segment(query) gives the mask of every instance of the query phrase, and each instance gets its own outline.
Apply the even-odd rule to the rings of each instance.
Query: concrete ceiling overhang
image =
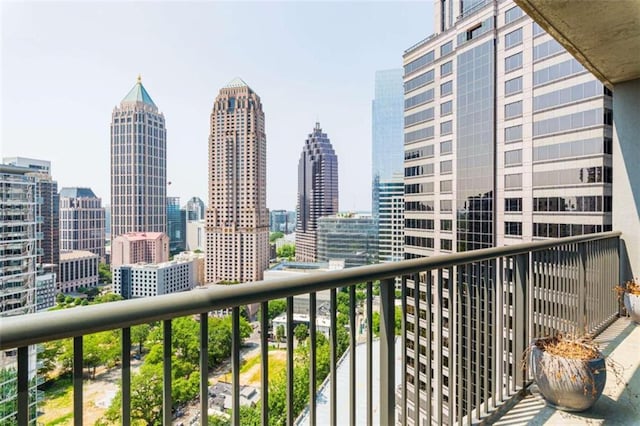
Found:
[[[610,88],[619,83],[640,78],[640,0],[514,0],[528,15],[557,40],[584,66]]]

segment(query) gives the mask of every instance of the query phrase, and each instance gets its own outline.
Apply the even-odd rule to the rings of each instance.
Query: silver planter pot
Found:
[[[606,370],[605,359],[599,351],[599,358],[586,361],[555,356],[539,349],[534,342],[530,352],[530,368],[537,385],[544,399],[551,405],[565,411],[582,411],[591,407],[602,394],[606,381]]]
[[[624,304],[625,308],[629,315],[632,320],[640,325],[640,296],[629,293],[624,293],[624,298],[623,296]]]

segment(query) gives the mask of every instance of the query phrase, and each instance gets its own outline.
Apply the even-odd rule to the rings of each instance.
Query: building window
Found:
[[[420,87],[422,87],[427,84],[433,82],[434,78],[434,71],[435,70],[431,69],[422,74],[419,75],[407,81],[404,85],[404,92],[407,93]]]
[[[452,122],[450,119],[449,121],[443,122],[440,125],[440,135],[452,134]]]
[[[522,92],[522,76],[505,81],[505,95],[507,96],[513,94]]]
[[[520,149],[516,149],[518,150],[506,151],[504,154],[504,158],[505,166],[510,166],[521,165],[522,163],[522,150]]]
[[[443,180],[445,181],[440,181],[440,192],[443,193],[448,193],[452,192],[452,180]]]
[[[532,27],[533,36],[535,37],[544,33],[546,33],[545,32],[539,24],[535,22],[533,22]]]
[[[440,161],[440,174],[447,174],[452,172],[452,161],[450,160]]]
[[[505,222],[505,235],[521,236],[522,234],[522,223],[520,222]]]
[[[533,56],[534,61],[541,60],[548,57],[552,56],[558,53],[564,52],[564,48],[554,39],[552,39],[535,46],[534,45]]]
[[[452,152],[452,141],[450,140],[446,141],[444,141],[440,143],[440,153],[441,155],[446,154],[448,154]]]
[[[440,66],[440,71],[441,77],[448,75],[452,73],[453,64],[452,61],[448,61]]]
[[[518,69],[522,68],[522,52],[520,52],[505,58],[505,72],[509,72]]]
[[[505,182],[505,189],[521,189],[522,187],[522,176],[521,172],[516,174],[508,174],[504,176]]]
[[[509,143],[518,141],[522,140],[522,126],[520,125],[515,125],[517,126],[506,127],[505,130],[505,143]]]
[[[452,220],[450,219],[441,219],[440,222],[440,230],[443,231],[452,231]]]
[[[448,101],[443,103],[440,105],[440,115],[443,116],[448,115],[452,113],[452,101]]]
[[[440,211],[443,212],[451,212],[452,210],[452,200],[441,200],[440,203]]]
[[[519,28],[505,35],[504,39],[505,43],[505,49],[508,49],[517,45],[523,44],[522,43],[522,28]]]
[[[450,41],[440,46],[440,56],[444,56],[452,52],[453,50],[453,41]]]
[[[522,11],[518,6],[514,6],[506,11],[505,14],[505,25],[510,23],[523,16],[523,12]]]
[[[522,198],[505,198],[505,211],[508,212],[521,212],[522,210]]]
[[[533,123],[533,137],[564,132],[570,130],[598,125],[602,124],[603,110],[599,108],[591,110],[579,112],[572,114],[562,116],[558,116],[539,121]]]
[[[451,94],[452,92],[453,87],[453,83],[452,81],[448,81],[446,82],[441,84],[440,89],[441,87],[441,96],[445,96]]]
[[[427,90],[427,91],[420,93],[405,100],[405,110],[407,110],[432,101],[434,96],[434,90],[432,89]]]
[[[434,51],[432,50],[423,55],[416,59],[408,63],[404,66],[404,70],[405,76],[412,73],[427,66],[434,61]]]
[[[522,116],[522,101],[518,101],[507,104],[505,104],[505,119],[509,119]]]
[[[441,239],[440,249],[450,251],[452,250],[452,240],[448,239]]]

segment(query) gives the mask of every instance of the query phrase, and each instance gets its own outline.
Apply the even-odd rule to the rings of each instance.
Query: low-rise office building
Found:
[[[99,279],[98,266],[100,258],[97,254],[87,251],[82,251],[76,250],[74,251],[60,252],[60,261],[58,279],[58,291],[64,293],[68,293],[76,291],[80,288],[96,287],[99,283]]]
[[[126,299],[154,296],[191,290],[196,282],[196,265],[194,260],[172,260],[172,261],[155,264],[136,264],[122,265],[113,268],[112,280],[113,284],[113,292],[120,295]]]
[[[121,265],[127,265],[141,263],[149,263],[153,264],[165,262],[169,261],[169,238],[166,233],[156,232],[132,232],[114,237],[111,248],[111,264],[113,269]]]

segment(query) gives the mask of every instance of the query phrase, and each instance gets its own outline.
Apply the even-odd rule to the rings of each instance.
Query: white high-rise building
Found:
[[[405,259],[499,246],[545,238],[562,237],[611,230],[612,98],[608,90],[510,0],[489,0],[475,1],[439,0],[434,3],[436,33],[404,52],[404,101]],[[426,283],[409,280],[408,285],[407,312],[407,383],[408,424],[414,424],[414,392],[418,389],[421,408],[418,417],[421,424],[430,422],[424,410],[428,402],[426,389],[430,386],[448,402],[450,389],[465,390],[477,373],[488,374],[492,364],[487,351],[480,351],[480,357],[471,361],[468,369],[446,373],[450,360],[462,356],[464,346],[451,345],[446,329],[447,317],[433,327],[443,326],[443,333],[433,333],[432,347],[444,347],[443,359],[424,358],[428,334],[418,318],[425,316]],[[418,371],[445,371],[442,383],[435,377],[431,385]],[[474,402],[456,398],[458,417],[466,415]],[[446,272],[443,277],[443,286],[450,285]],[[487,266],[486,274],[495,274],[495,268]],[[445,293],[444,306],[450,305]]]
[[[261,280],[269,260],[269,216],[266,204],[266,139],[262,106],[260,98],[243,80],[236,78],[220,90],[214,102],[210,122],[211,129],[209,141],[209,201],[206,213],[206,279],[207,283],[232,282],[243,282]]]
[[[60,251],[85,250],[98,255],[101,259],[105,259],[105,210],[102,206],[100,198],[96,196],[90,188],[62,188],[60,192]]]
[[[111,239],[129,232],[167,232],[166,197],[167,182],[166,175],[166,132],[164,116],[158,109],[138,77],[136,84],[113,111],[111,126]]]

